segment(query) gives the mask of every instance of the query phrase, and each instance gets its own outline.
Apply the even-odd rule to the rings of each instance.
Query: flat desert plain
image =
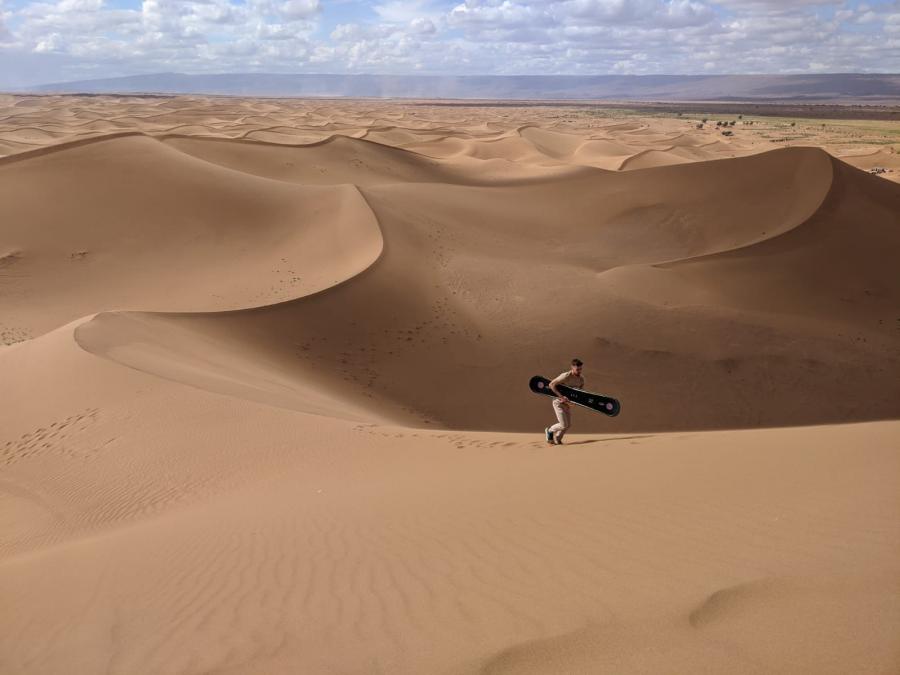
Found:
[[[900,150],[897,123],[642,114],[563,106],[465,106],[407,102],[145,97],[7,97],[0,98],[0,574],[0,670],[4,675],[507,674],[896,674],[900,668]],[[542,429],[555,421],[549,399],[528,392],[529,376],[560,374],[574,355],[584,360],[586,388],[619,397],[623,412],[613,419],[579,408],[564,445],[547,446]]]

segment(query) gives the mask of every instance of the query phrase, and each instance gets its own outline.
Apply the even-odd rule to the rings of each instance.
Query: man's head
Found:
[[[583,367],[583,362],[577,358],[573,358],[571,362],[571,372],[577,375],[581,374]]]

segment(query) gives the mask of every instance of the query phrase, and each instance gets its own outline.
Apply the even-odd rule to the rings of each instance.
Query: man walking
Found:
[[[556,385],[563,385],[574,388],[583,389],[585,381],[581,375],[583,367],[582,361],[573,357],[570,369],[562,373],[550,382],[549,387],[557,397],[552,403],[558,422],[544,430],[548,444],[562,444],[562,439],[571,425],[571,404],[568,398],[559,392]]]

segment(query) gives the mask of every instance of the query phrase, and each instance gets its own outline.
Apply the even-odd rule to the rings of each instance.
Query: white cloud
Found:
[[[2,2],[0,2],[0,45],[14,41],[14,37],[6,26],[6,17],[3,8]]]
[[[421,35],[432,35],[436,33],[437,29],[434,23],[429,18],[418,17],[409,22],[409,28],[411,32]]]
[[[428,0],[388,0],[374,4],[372,8],[382,22],[393,23],[408,23],[418,18],[435,18],[440,14],[440,10],[432,7]]]
[[[103,0],[61,0],[57,5],[57,9],[61,12],[90,11],[95,11],[100,10],[103,6]]]
[[[41,0],[12,7],[0,0],[0,53],[5,55],[4,68],[18,57],[24,65],[33,55],[53,56],[59,80],[159,71],[202,72],[270,71],[275,72],[419,72],[449,74],[554,74],[855,71],[900,71],[900,0],[864,4],[851,0],[560,0],[373,0],[367,8],[358,0],[144,0],[138,9],[122,9],[101,0]]]
[[[279,9],[280,14],[286,18],[291,19],[295,19],[308,18],[316,14],[320,9],[320,5],[318,0],[289,0],[282,3]]]
[[[892,34],[900,34],[900,13],[895,14],[887,15],[885,22],[885,32]]]
[[[53,33],[48,35],[37,43],[34,49],[35,53],[44,53],[61,51],[64,44],[62,37],[59,33]]]
[[[511,29],[536,26],[544,26],[557,23],[550,10],[549,2],[545,7],[531,5],[524,2],[513,2],[506,0],[499,4],[474,0],[468,0],[465,3],[458,5],[452,9],[448,17],[451,25],[479,29],[485,28],[492,29]]]

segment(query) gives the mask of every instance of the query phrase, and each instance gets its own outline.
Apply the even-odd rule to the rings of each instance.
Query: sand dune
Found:
[[[3,223],[5,269],[9,282],[3,298],[5,325],[36,334],[83,315],[106,309],[209,310],[260,305],[315,292],[346,279],[369,265],[381,252],[381,232],[359,191],[352,186],[298,187],[229,170],[178,151],[147,137],[130,135],[17,158],[0,165],[0,219]]]
[[[900,198],[895,187],[832,159],[834,174],[827,194],[816,211],[793,227],[771,233],[768,238],[730,250],[657,265],[651,270],[629,271],[624,287],[638,289],[642,296],[657,302],[691,295],[691,291],[678,285],[692,286],[695,292],[746,311],[767,312],[827,319],[888,337],[897,329],[890,324],[900,290],[900,277],[896,273],[896,262],[900,249],[900,229],[898,225]],[[648,273],[662,278],[649,284]]]
[[[0,98],[0,314],[0,383],[0,661],[2,673],[444,673],[451,675],[546,673],[894,673],[900,666],[900,421],[900,187],[815,147],[778,148],[665,119],[570,121],[566,109],[448,109],[369,102]],[[524,388],[532,373],[557,374],[573,354],[585,359],[587,386],[618,396],[624,409],[616,419],[575,411],[575,432],[563,446],[548,448],[540,432],[553,418],[548,402]],[[862,167],[885,157],[860,151],[851,159]]]
[[[890,672],[896,665],[897,424],[887,423],[806,429],[676,435],[579,436],[567,448],[550,454],[534,435],[433,431],[352,423],[273,408],[171,383],[91,357],[77,348],[63,329],[14,348],[21,358],[3,371],[23,397],[52,387],[41,410],[16,404],[8,431],[28,438],[8,450],[3,514],[15,515],[16,529],[6,529],[0,593],[17,612],[1,614],[0,649],[10,672],[122,671],[253,672],[544,672],[565,666],[572,672],[722,672]],[[31,357],[45,364],[43,373],[25,365]],[[63,383],[54,375],[61,367],[71,376]]]
[[[163,138],[166,144],[190,155],[243,172],[283,181],[317,185],[330,185],[350,183],[363,187],[380,184],[434,182],[466,184],[514,180],[539,175],[534,169],[504,161],[499,169],[495,163],[470,161],[442,162],[416,152],[340,135],[335,135],[318,142],[297,146],[188,138],[177,136]]]
[[[291,146],[316,144],[335,135],[362,138],[387,146],[406,148],[434,158],[470,156],[481,159],[497,159],[544,167],[565,163],[613,170],[638,168],[745,155],[785,146],[821,146],[857,167],[888,169],[881,177],[900,182],[900,171],[891,123],[864,122],[823,124],[818,120],[801,120],[799,125],[777,118],[742,119],[740,126],[731,128],[732,137],[722,137],[713,114],[668,118],[635,116],[625,121],[606,118],[606,112],[582,107],[451,107],[420,103],[342,101],[338,107],[332,101],[264,100],[205,97],[163,97],[151,98],[104,96],[84,98],[43,96],[0,98],[0,157],[83,138],[102,136],[119,131],[198,138],[236,139]],[[698,129],[699,120],[714,118]]]
[[[578,301],[579,331],[564,338],[570,349],[595,365],[599,382],[641,412],[639,417],[589,418],[582,423],[590,430],[635,431],[849,421],[890,417],[896,414],[898,354],[891,315],[900,292],[893,269],[900,243],[893,218],[898,206],[896,187],[840,166],[819,150],[787,150],[736,160],[726,175],[714,163],[655,169],[654,175],[601,173],[497,187],[399,183],[362,188],[388,243],[383,255],[364,274],[321,294],[241,312],[168,315],[140,319],[179,339],[165,349],[179,352],[181,340],[228,334],[243,349],[270,355],[274,370],[301,383],[312,380],[335,396],[398,422],[475,429],[528,430],[544,405],[521,389],[527,372],[553,368],[544,358],[573,308],[554,299],[559,290],[545,279],[563,276],[584,290]],[[81,326],[76,333],[82,347],[135,367],[146,362],[147,336],[135,344],[130,315]],[[855,258],[849,240],[824,234],[841,231],[863,207],[869,234]],[[194,383],[205,368],[207,349],[193,348],[205,358],[165,364],[167,377]],[[691,410],[664,404],[686,380],[691,382]],[[489,418],[472,390],[490,390],[496,394]],[[551,228],[540,206],[559,203]],[[437,387],[418,387],[423,372]],[[766,399],[754,401],[755,391],[766,391]],[[435,349],[453,357],[435,360]],[[864,200],[853,191],[873,190]]]

